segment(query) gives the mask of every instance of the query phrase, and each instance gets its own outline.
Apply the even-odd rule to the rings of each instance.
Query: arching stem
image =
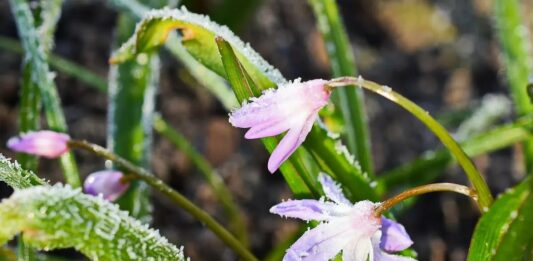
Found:
[[[351,85],[355,85],[371,91],[378,94],[399,105],[411,113],[421,121],[436,135],[455,157],[465,172],[479,198],[478,205],[482,211],[487,211],[493,201],[493,198],[486,182],[482,175],[478,171],[472,161],[451,136],[442,125],[429,115],[429,113],[405,97],[398,93],[394,92],[391,88],[378,84],[374,82],[365,80],[361,77],[357,78],[353,77],[340,77],[332,80],[326,85],[331,88]]]
[[[234,236],[212,217],[180,193],[167,185],[161,180],[151,173],[144,169],[135,165],[128,161],[100,146],[86,141],[74,140],[69,140],[68,145],[71,149],[76,148],[85,150],[103,158],[111,161],[124,168],[127,174],[137,179],[142,180],[166,196],[198,220],[204,224],[212,231],[225,243],[230,247],[244,260],[258,260],[253,254],[240,243]]]
[[[450,183],[435,183],[433,184],[423,185],[410,189],[399,194],[385,201],[378,206],[375,211],[376,216],[381,216],[384,212],[388,210],[395,205],[409,198],[423,194],[434,192],[438,192],[443,191],[453,192],[465,195],[471,198],[476,202],[478,202],[478,197],[477,193],[468,187],[461,185]]]

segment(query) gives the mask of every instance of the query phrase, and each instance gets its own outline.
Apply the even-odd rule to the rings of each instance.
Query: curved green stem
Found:
[[[433,184],[429,184],[416,187],[403,192],[385,201],[378,206],[375,211],[376,216],[381,216],[384,212],[388,210],[395,205],[409,198],[420,195],[433,192],[443,192],[441,191],[453,192],[465,195],[471,198],[478,203],[478,197],[475,191],[465,186],[452,183],[435,183]]]
[[[119,165],[129,174],[145,182],[162,193],[181,207],[195,218],[204,224],[210,229],[224,242],[245,260],[258,260],[255,256],[244,247],[235,237],[213,218],[207,213],[198,207],[184,196],[164,183],[164,182],[148,171],[135,165],[128,161],[98,145],[90,143],[86,141],[75,140],[71,140],[68,144],[70,148],[76,148],[85,150],[111,161]]]
[[[339,87],[349,85],[356,85],[378,94],[399,105],[411,113],[426,125],[441,141],[457,159],[459,163],[464,170],[479,197],[478,204],[482,211],[487,211],[493,201],[493,198],[486,182],[481,174],[480,174],[471,160],[458,144],[451,136],[442,125],[429,115],[429,113],[402,95],[393,91],[390,87],[383,86],[371,81],[364,80],[362,77],[357,78],[353,77],[342,77],[331,80],[328,84],[329,87]]]

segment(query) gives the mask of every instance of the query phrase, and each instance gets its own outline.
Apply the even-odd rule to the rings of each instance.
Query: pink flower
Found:
[[[53,131],[43,130],[41,131],[29,132],[17,137],[10,138],[7,143],[8,148],[17,152],[21,152],[49,158],[56,158],[62,155],[68,151],[68,142],[70,138],[67,134],[55,132]]]
[[[317,226],[306,232],[287,250],[283,260],[287,261],[300,260],[326,261],[333,258],[342,250],[343,261],[412,261],[413,259],[388,253],[400,251],[407,248],[413,243],[405,231],[402,225],[388,219],[376,217],[375,210],[379,203],[374,203],[367,200],[351,204],[344,196],[339,186],[335,184],[329,176],[321,174],[318,179],[322,185],[326,198],[319,200],[311,200],[307,199],[286,201],[272,207],[269,212],[283,216],[297,218],[308,221],[313,220],[322,222]]]
[[[102,195],[105,200],[114,201],[118,198],[128,189],[129,185],[128,183],[123,182],[122,178],[124,177],[123,173],[119,171],[105,170],[102,171],[94,172],[87,177],[84,183],[84,189],[86,193],[95,196]]]
[[[313,124],[317,118],[319,110],[327,104],[331,93],[325,87],[326,81],[320,79],[304,82],[297,81],[285,85],[281,85],[278,89],[265,91],[260,97],[251,99],[251,102],[232,112],[230,115],[229,121],[233,126],[241,128],[251,128],[245,133],[245,138],[252,139],[274,136],[282,133],[288,131],[287,133],[272,153],[268,163],[268,168],[271,173],[277,170],[282,163],[303,143]]]

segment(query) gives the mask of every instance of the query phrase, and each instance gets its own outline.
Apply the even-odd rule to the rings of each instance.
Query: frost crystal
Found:
[[[17,191],[9,198],[4,200],[0,204],[0,244],[4,243],[21,231],[33,235],[23,238],[30,244],[40,249],[53,249],[73,247],[94,260],[130,260],[134,258],[141,260],[185,260],[182,251],[171,244],[156,231],[145,226],[114,205],[101,198],[85,195],[78,189],[73,189],[68,186],[57,185],[53,186],[39,186]]]

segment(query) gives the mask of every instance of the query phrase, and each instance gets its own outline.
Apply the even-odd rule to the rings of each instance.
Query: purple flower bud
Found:
[[[101,194],[105,200],[114,201],[119,197],[126,191],[129,186],[129,183],[125,183],[122,179],[124,176],[122,172],[109,170],[105,170],[92,173],[86,179],[84,183],[84,189],[86,193],[92,195],[96,196]]]
[[[8,148],[17,152],[21,152],[49,158],[56,158],[62,155],[68,151],[68,142],[70,138],[67,134],[55,132],[53,131],[43,130],[41,131],[29,132],[16,137],[10,138],[7,143]]]
[[[381,222],[382,220],[382,234],[381,238],[380,247],[384,250],[390,252],[397,252],[406,249],[411,246],[413,242],[402,225],[392,220],[382,217]]]

